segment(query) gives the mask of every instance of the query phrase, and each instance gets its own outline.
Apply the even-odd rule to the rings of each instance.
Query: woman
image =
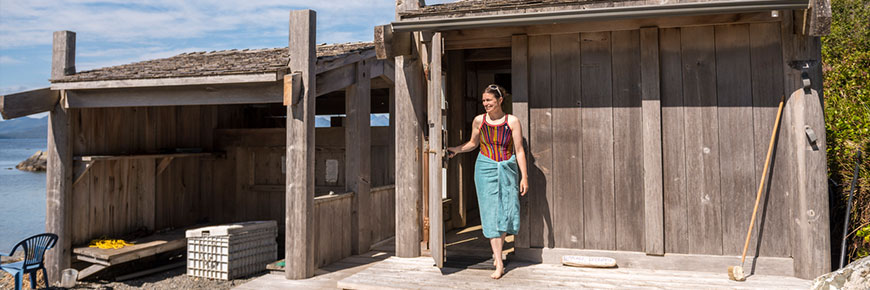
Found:
[[[476,187],[482,226],[484,236],[490,239],[496,271],[490,277],[498,280],[504,273],[504,265],[502,259],[502,247],[506,234],[516,234],[519,228],[519,195],[524,195],[528,190],[526,159],[522,141],[522,128],[517,117],[504,113],[501,106],[506,92],[502,87],[494,84],[487,87],[482,95],[482,103],[486,113],[478,116],[473,121],[471,137],[469,141],[459,146],[447,148],[451,158],[457,154],[472,151],[480,144],[481,148],[475,164],[474,182]],[[518,170],[521,175],[518,183]]]

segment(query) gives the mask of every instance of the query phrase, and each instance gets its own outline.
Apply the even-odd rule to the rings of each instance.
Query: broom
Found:
[[[729,279],[736,281],[745,281],[746,277],[742,266],[744,265],[747,251],[752,233],[753,226],[756,219],[756,215],[763,188],[767,174],[769,163],[775,140],[784,103],[784,95],[783,95],[780,102],[773,130],[771,137],[763,171],[758,190],[752,215],[743,250],[740,266],[728,266],[728,273]]]

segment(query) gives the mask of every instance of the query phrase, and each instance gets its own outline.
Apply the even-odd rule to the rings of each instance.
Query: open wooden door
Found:
[[[445,112],[447,106],[443,91],[442,60],[443,51],[441,33],[433,33],[431,47],[431,55],[429,67],[429,80],[427,102],[429,137],[429,166],[428,170],[429,182],[429,219],[430,223],[429,238],[429,249],[437,267],[442,268],[445,260],[444,225],[442,202],[446,175],[445,141],[446,131]]]

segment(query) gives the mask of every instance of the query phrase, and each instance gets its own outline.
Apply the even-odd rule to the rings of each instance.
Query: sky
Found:
[[[373,40],[373,26],[391,23],[395,18],[395,0],[246,0],[240,1],[212,0],[0,0],[0,95],[49,86],[53,31],[68,30],[76,32],[76,70],[81,71],[151,59],[163,58],[186,52],[234,49],[287,47],[289,10],[312,9],[317,12],[317,43],[332,43],[368,41]],[[452,0],[430,1],[426,4],[444,3]]]

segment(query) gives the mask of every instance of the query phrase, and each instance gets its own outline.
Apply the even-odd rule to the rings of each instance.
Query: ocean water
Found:
[[[19,241],[32,235],[45,232],[45,211],[46,207],[45,196],[46,176],[44,172],[27,172],[14,169],[16,165],[32,155],[37,151],[46,149],[46,139],[0,139],[0,251],[7,252]]]

